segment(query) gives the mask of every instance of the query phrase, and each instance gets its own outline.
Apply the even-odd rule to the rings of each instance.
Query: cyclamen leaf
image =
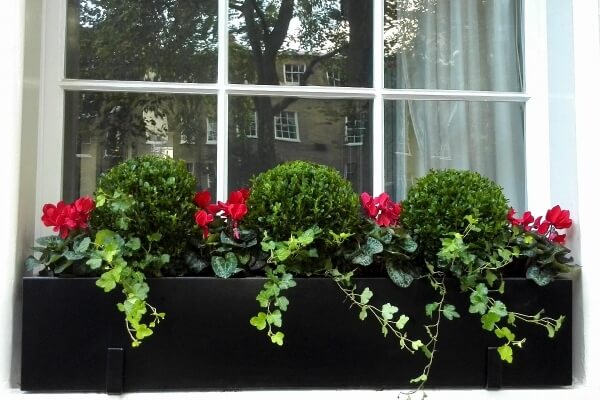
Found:
[[[91,239],[88,237],[84,237],[82,240],[77,243],[74,247],[74,251],[78,253],[82,253],[88,250],[89,246],[91,243]]]
[[[242,270],[236,267],[238,267],[237,259],[233,253],[227,253],[226,258],[218,256],[213,256],[211,260],[211,264],[214,272],[217,277],[224,278],[228,278],[238,272]]]
[[[25,266],[27,271],[30,271],[44,264],[32,256],[29,256],[25,261]]]
[[[389,276],[393,283],[402,288],[405,288],[410,286],[414,279],[414,277],[400,268],[388,263],[386,266],[386,270]]]
[[[87,263],[85,264],[89,265],[91,269],[98,269],[102,266],[103,260],[100,258],[94,257],[96,258],[91,258],[85,262]]]
[[[554,274],[550,270],[545,268],[541,269],[536,266],[532,266],[527,269],[526,274],[527,279],[531,279],[540,286],[544,286],[548,284],[554,280]]]
[[[364,266],[368,266],[372,264],[373,260],[371,255],[366,254],[359,254],[352,259],[352,263]]]
[[[371,256],[375,254],[381,253],[383,250],[383,244],[378,240],[372,237],[368,237],[366,245],[363,248],[364,253]]]

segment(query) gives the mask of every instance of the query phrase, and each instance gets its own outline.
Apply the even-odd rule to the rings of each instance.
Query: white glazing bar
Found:
[[[527,93],[517,92],[503,92],[481,91],[445,90],[408,89],[385,89],[380,92],[385,100],[430,100],[441,101],[445,100],[450,101],[481,101],[504,102],[525,102],[529,100],[531,96]]]
[[[534,215],[542,215],[550,205],[550,159],[548,99],[548,72],[547,61],[548,57],[547,42],[546,0],[528,0],[523,2],[524,12],[524,58],[525,92],[532,98],[526,103],[525,122],[525,145],[527,200],[527,209],[531,210]]]
[[[37,155],[38,159],[36,187],[36,210],[35,220],[40,221],[42,205],[49,202],[55,203],[62,199],[62,175],[64,112],[64,93],[58,84],[64,77],[66,22],[67,5],[65,0],[57,0],[55,3],[44,2],[43,6],[42,53],[41,57],[40,112]],[[43,236],[51,231],[45,228],[40,224],[36,224],[35,237]]]
[[[332,99],[340,98],[367,99],[372,99],[375,95],[375,90],[372,88],[333,87],[327,86],[297,86],[275,85],[258,85],[236,84],[227,85],[227,93],[235,95],[270,96],[285,97],[321,98]]]
[[[218,46],[219,50],[218,55],[218,72],[217,87],[218,91],[217,104],[217,198],[221,200],[225,201],[227,197],[228,187],[228,133],[228,96],[226,91],[226,87],[228,82],[228,1],[219,1],[218,12]]]
[[[373,72],[373,88],[375,91],[375,96],[373,100],[372,116],[372,135],[373,195],[377,195],[384,191],[385,185],[384,171],[385,167],[384,152],[384,100],[382,93],[384,86],[384,4],[385,0],[373,1],[373,60],[372,64]]]
[[[60,82],[61,89],[76,91],[100,91],[121,92],[144,93],[192,94],[218,94],[218,85],[213,83],[184,83],[162,82],[138,81],[93,80],[65,79]]]

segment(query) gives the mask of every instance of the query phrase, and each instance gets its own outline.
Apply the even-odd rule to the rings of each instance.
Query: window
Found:
[[[361,112],[358,118],[352,119],[345,117],[345,130],[344,141],[346,145],[363,145],[363,139],[366,135],[368,127],[368,116],[366,112]]]
[[[326,72],[326,79],[329,85],[335,87],[342,86],[342,78],[341,71],[337,69],[332,69],[327,71]]]
[[[206,143],[209,144],[216,144],[217,142],[217,122],[214,120],[207,118],[206,121],[206,126],[207,138]]]
[[[279,115],[274,117],[275,131],[275,138],[277,139],[293,141],[299,141],[298,130],[298,120],[296,112],[282,111]]]
[[[310,10],[295,4],[285,31],[274,30],[274,19],[248,28],[247,21],[257,21],[267,12],[277,15],[280,5],[275,2],[252,8],[238,7],[239,2],[157,0],[152,7],[140,8],[133,3],[104,0],[62,0],[68,15],[59,16],[59,10],[48,10],[46,44],[60,44],[63,55],[45,61],[54,67],[45,69],[44,96],[65,99],[59,102],[44,101],[43,144],[44,160],[50,160],[69,175],[47,178],[56,188],[62,187],[65,201],[94,188],[96,177],[116,162],[144,153],[162,152],[194,164],[199,186],[210,184],[216,198],[223,199],[232,188],[246,185],[248,178],[286,160],[304,158],[329,165],[354,178],[358,191],[387,192],[395,199],[404,199],[408,185],[431,168],[468,168],[493,178],[505,188],[515,209],[525,209],[525,152],[525,128],[530,111],[530,93],[524,93],[523,39],[538,40],[532,35],[525,37],[522,26],[524,0],[454,2],[429,0],[348,1],[330,0],[316,2]],[[90,138],[84,153],[91,155],[85,163],[81,156],[81,138]],[[302,124],[302,144],[291,146],[289,142],[300,142],[299,117]],[[356,109],[368,111],[356,117]]]
[[[285,84],[290,85],[300,85],[302,75],[306,72],[306,64],[284,64],[284,80]]]

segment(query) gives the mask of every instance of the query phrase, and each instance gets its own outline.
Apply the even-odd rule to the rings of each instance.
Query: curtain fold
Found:
[[[391,172],[394,177],[393,192],[396,198],[403,199],[410,184],[431,169],[453,168],[474,170],[498,182],[515,208],[523,210],[525,198],[525,180],[523,122],[523,107],[520,103],[446,101],[389,101],[385,109],[395,117],[385,120],[396,124],[387,131],[393,135],[391,155],[388,149],[387,156],[392,158]],[[396,88],[502,91],[522,91],[521,58],[521,0],[436,0],[423,0],[424,7],[404,8],[398,3],[398,18],[408,18],[416,23],[415,35],[410,38],[410,45],[396,53],[393,74]]]

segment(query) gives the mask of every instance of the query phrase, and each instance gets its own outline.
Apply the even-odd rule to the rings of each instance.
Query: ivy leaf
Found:
[[[515,336],[513,332],[507,327],[500,328],[498,328],[494,331],[497,337],[500,338],[505,338],[509,341],[511,342],[515,340]]]
[[[255,327],[259,330],[263,330],[265,329],[267,324],[266,319],[266,315],[264,312],[260,312],[255,316],[250,319],[250,324]]]
[[[503,317],[507,316],[508,312],[505,304],[499,300],[495,300],[493,305],[492,306],[489,311],[490,312],[497,314],[499,317]]]
[[[497,314],[492,312],[488,312],[481,317],[482,327],[488,331],[492,331],[494,328],[496,323],[500,321],[501,317]]]
[[[396,322],[396,327],[398,330],[402,330],[405,326],[408,321],[409,321],[409,317],[403,314],[402,314]]]
[[[412,349],[415,350],[415,351],[420,349],[423,345],[423,344],[420,339],[415,341],[414,340],[411,344]]]
[[[439,303],[436,302],[432,303],[426,304],[425,308],[425,312],[427,316],[431,318],[433,316],[433,312],[439,307]]]
[[[410,383],[415,383],[426,382],[427,380],[427,375],[425,374],[423,374],[418,377],[410,380]]]
[[[278,345],[281,346],[283,345],[283,341],[284,337],[285,336],[283,332],[279,331],[280,332],[277,332],[270,337],[272,342],[273,343]]]
[[[507,344],[504,345],[499,347],[498,348],[497,350],[499,354],[501,359],[508,362],[508,363],[512,363],[513,359],[513,352],[511,347]]]
[[[443,315],[449,320],[453,320],[455,318],[459,318],[460,314],[456,311],[455,306],[451,304],[445,304],[442,310]]]
[[[387,321],[393,319],[394,314],[399,310],[398,307],[394,306],[389,303],[387,303],[382,306],[382,316],[385,321]]]
[[[545,326],[548,332],[548,336],[549,338],[553,338],[555,335],[555,331],[554,327],[550,324],[546,324]]]
[[[136,335],[135,333],[136,339],[140,340],[151,335],[152,335],[153,331],[145,324],[140,324],[135,327]]]
[[[368,316],[367,309],[366,307],[362,307],[360,312],[359,315],[359,319],[361,320],[365,320],[367,317]]]
[[[275,302],[275,306],[280,307],[278,308],[282,311],[287,311],[287,308],[289,304],[289,300],[284,296],[280,296],[282,297],[278,297]]]
[[[363,304],[368,304],[373,295],[373,293],[367,286],[363,291],[360,296],[360,303]]]
[[[273,325],[277,327],[281,327],[282,325],[282,315],[280,310],[276,309],[271,313],[267,314],[267,315],[266,319],[268,323]]]

